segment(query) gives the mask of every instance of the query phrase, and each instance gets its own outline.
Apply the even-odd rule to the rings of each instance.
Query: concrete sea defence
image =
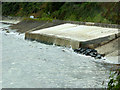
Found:
[[[38,30],[34,31],[26,32],[25,37],[25,39],[34,40],[45,43],[49,44],[53,44],[62,46],[71,47],[74,49],[81,48],[79,47],[84,48],[95,48],[99,46],[103,45],[119,37],[120,35],[119,30],[115,28],[106,28],[94,26],[90,26],[74,24],[66,23],[67,24],[63,24],[48,28]]]
[[[76,31],[78,30],[79,31],[78,36],[80,36],[81,37],[81,34],[79,34],[79,33],[86,34],[82,36],[85,36],[86,35],[86,36],[89,36],[90,34],[93,34],[93,35],[95,34],[99,36],[101,36],[101,35],[98,35],[98,34],[100,34],[100,32],[105,34],[105,32],[107,33],[109,31],[109,33],[105,35],[108,35],[109,39],[110,39],[110,35],[112,35],[113,34],[113,39],[111,38],[111,40],[109,41],[109,43],[106,43],[107,41],[105,41],[105,39],[104,39],[104,35],[102,34],[103,36],[99,38],[103,38],[102,40],[104,40],[102,42],[104,41],[106,44],[103,44],[103,45],[101,44],[101,46],[99,47],[96,45],[98,48],[95,48],[95,50],[97,50],[97,52],[96,51],[94,52],[94,49],[84,48],[84,44],[82,44],[81,46],[83,45],[83,48],[79,48],[77,49],[77,53],[84,54],[84,55],[88,55],[91,56],[97,59],[102,58],[104,55],[106,56],[107,55],[107,59],[110,59],[110,62],[113,61],[113,63],[119,63],[119,62],[117,58],[120,55],[119,53],[117,53],[119,48],[118,48],[118,43],[120,42],[118,40],[120,37],[119,37],[119,30],[114,28],[104,28],[104,29],[102,28],[103,30],[105,30],[105,32],[102,31],[98,32],[101,28],[99,27],[99,29],[94,27],[94,29],[92,28],[87,31],[86,31],[86,28],[83,28],[83,27],[85,27],[86,25],[81,25],[83,26],[81,31],[78,30],[80,27],[79,28],[76,28],[77,26],[80,26],[78,24],[73,24],[72,27],[71,27],[72,29],[69,28],[68,30],[66,30],[67,32],[63,34],[63,36],[61,36],[60,35],[59,36],[58,35],[56,36],[56,35],[54,35],[55,34],[55,32],[54,32],[54,34],[47,34],[47,36],[49,36],[45,39],[48,40],[48,37],[51,37],[49,38],[49,41],[50,39],[53,38],[53,41],[57,41],[57,40],[55,40],[56,38],[53,38],[53,37],[58,37],[59,38],[59,41],[57,42],[62,41],[63,43],[61,43],[61,46],[67,46],[67,47],[71,47],[71,44],[67,42],[65,45],[63,45],[64,42],[63,42],[63,39],[65,41],[65,39],[66,39],[66,41],[69,41],[69,42],[72,40],[74,41],[77,41],[73,39],[73,38],[71,39],[66,34],[68,33],[68,34],[72,37],[75,36],[75,33],[77,33]],[[93,42],[94,45],[95,45],[94,42],[95,39],[92,39],[90,38],[90,40],[87,41],[84,41],[84,43],[90,43],[91,42],[92,43]],[[32,30],[29,29],[29,30],[26,32],[27,35],[27,33],[31,35],[31,37],[33,37],[33,33],[32,34],[29,33],[34,32]],[[50,41],[49,42],[46,42],[46,41],[41,41],[42,40],[36,39],[37,41],[43,42],[48,44],[53,44],[53,42],[52,43],[50,43]],[[45,30],[45,29],[39,29],[35,31],[36,33],[34,33],[34,34],[38,34],[38,36],[42,36],[42,35],[39,35],[39,33],[36,32],[40,30],[41,31],[41,30]],[[57,32],[61,32],[61,31],[64,32],[64,30],[63,30],[63,26],[61,26],[59,27],[60,31]],[[78,43],[74,43],[75,47],[77,47],[80,46],[80,43],[78,42]],[[70,31],[71,32],[71,30],[76,32],[72,32],[72,33],[74,33],[73,35],[69,34],[68,31]],[[31,38],[26,38],[30,40],[36,40]],[[26,26],[25,22],[24,24],[21,25]],[[46,36],[46,34],[43,34],[44,37]],[[55,29],[52,32],[59,29]],[[96,38],[96,42],[98,40],[98,38]],[[85,32],[82,32],[83,30],[85,30]],[[89,26],[89,27],[93,27],[93,26]],[[112,56],[112,60],[111,60],[111,56]],[[17,25],[21,26],[19,25],[19,23]],[[66,35],[66,38],[65,38],[65,35]],[[77,40],[78,41],[80,40],[80,37],[79,40]],[[89,45],[89,46],[92,46],[92,45]],[[29,22],[28,25],[30,24]],[[36,35],[34,36],[37,37]],[[21,24],[22,22],[20,22]],[[16,26],[16,24],[14,26]],[[69,25],[67,27],[71,25]],[[89,31],[89,33],[87,33]],[[97,34],[95,32],[97,32]],[[114,37],[116,38],[114,39]],[[81,43],[83,42],[81,41]],[[99,42],[101,42],[100,40]],[[86,45],[86,47],[88,46]],[[89,54],[88,52],[90,52]],[[105,59],[104,61],[106,61]],[[53,28],[53,27],[50,27]],[[93,31],[93,32],[90,32]],[[75,26],[73,27],[73,26]],[[108,30],[108,29],[110,29]],[[112,32],[112,31],[114,31]],[[87,32],[85,33],[85,32]],[[56,33],[56,34],[58,34]],[[61,39],[61,38],[63,38]],[[106,40],[108,40],[106,39]],[[56,44],[54,43],[54,44]],[[72,46],[74,46],[72,45]],[[113,56],[115,56],[113,57]],[[60,23],[60,22],[59,23]],[[32,24],[32,23],[31,23]],[[41,23],[40,23],[41,24]],[[49,24],[49,23],[48,23]],[[70,23],[69,23],[70,24]],[[43,25],[43,24],[42,24]],[[62,24],[61,25],[62,25]],[[64,25],[64,24],[63,24]],[[65,25],[66,26],[66,25]],[[43,27],[44,28],[44,27]],[[58,28],[58,27],[57,27]],[[62,27],[62,28],[61,28]],[[88,27],[87,27],[88,28]],[[46,28],[47,29],[47,28]],[[76,28],[76,29],[75,28]],[[8,29],[7,29],[8,30]],[[19,29],[20,30],[20,29]],[[50,29],[49,29],[50,30]],[[61,29],[62,29],[62,30]],[[97,29],[98,29],[98,30]],[[109,30],[110,30],[110,31]],[[51,31],[50,32],[51,32]],[[45,33],[45,32],[44,32]],[[110,33],[111,32],[111,33]],[[65,34],[65,35],[64,35]],[[77,35],[77,34],[76,34]],[[63,36],[64,36],[64,37]],[[111,36],[112,37],[112,36]],[[83,39],[83,38],[82,38]],[[116,39],[117,38],[117,39]],[[85,40],[85,39],[84,40]],[[86,40],[87,40],[87,39]],[[117,41],[116,40],[117,40]],[[60,45],[60,44],[59,45]],[[99,44],[100,45],[100,44]],[[67,46],[68,45],[68,46]],[[92,51],[91,51],[92,50]],[[75,52],[76,52],[76,51]],[[83,52],[82,52],[83,51]],[[119,54],[119,55],[118,55]],[[110,57],[109,57],[110,56]],[[117,57],[116,57],[117,56]],[[106,57],[105,58],[106,58]],[[115,57],[115,58],[114,58]],[[108,61],[109,61],[109,60]]]

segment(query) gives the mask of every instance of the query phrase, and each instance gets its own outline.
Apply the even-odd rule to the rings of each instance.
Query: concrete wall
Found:
[[[33,40],[44,43],[49,44],[54,44],[60,46],[73,47],[71,48],[75,49],[80,47],[80,43],[81,42],[70,39],[66,38],[62,38],[54,36],[41,34],[25,33],[25,39],[28,40],[32,40],[33,42]]]
[[[71,39],[58,37],[49,35],[41,34],[30,33],[26,33],[25,35],[25,39],[30,40],[36,40],[36,41],[48,44],[53,44],[61,46],[72,47],[74,49],[81,48],[79,47],[86,48],[93,48],[93,49],[97,47],[105,44],[119,37],[120,37],[120,33],[111,35],[108,36],[95,39],[94,39],[87,41],[81,42],[83,41],[76,41]]]
[[[45,34],[35,33],[28,32],[26,33],[25,34],[25,39],[31,40],[35,40],[43,43],[52,44],[58,45],[62,46],[71,47],[74,49],[81,47],[86,48],[95,48],[99,46],[103,45],[119,37],[120,37],[120,33],[110,35],[94,39],[93,39],[86,41],[82,42],[84,41],[79,41],[68,38],[56,37],[58,36]],[[112,28],[120,28],[120,25],[110,24],[94,23],[86,22],[70,21],[57,20],[53,20],[54,23],[58,23],[59,22],[64,23],[62,22],[67,23],[69,23],[82,25],[95,26],[107,27]]]
[[[91,40],[85,42],[81,42],[80,47],[87,48],[87,47],[95,49],[93,48],[95,48],[99,46],[101,46],[107,43],[108,43],[113,40],[117,38],[118,36],[116,38],[116,34],[115,34],[108,36],[104,37]]]

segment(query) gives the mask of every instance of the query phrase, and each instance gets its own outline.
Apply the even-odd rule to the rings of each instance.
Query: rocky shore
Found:
[[[74,52],[88,56],[94,57],[96,59],[100,59],[106,55],[104,54],[100,54],[96,51],[98,50],[87,48],[78,48],[80,49],[75,49]]]

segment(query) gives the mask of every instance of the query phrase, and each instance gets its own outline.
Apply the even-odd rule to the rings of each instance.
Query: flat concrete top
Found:
[[[79,41],[86,41],[99,38],[102,37],[108,36],[113,34],[117,34],[118,33],[118,29],[114,28],[105,28],[101,27],[93,26],[80,25],[65,23],[67,24],[63,24],[56,26],[52,27],[43,29],[30,32],[30,33],[39,34],[51,35],[53,36],[67,38]]]

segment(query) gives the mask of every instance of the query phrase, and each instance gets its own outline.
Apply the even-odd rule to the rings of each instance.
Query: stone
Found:
[[[2,31],[4,31],[4,28],[1,28]]]
[[[4,28],[4,30],[9,30],[6,28]]]
[[[80,53],[81,52],[81,48],[77,49],[74,49],[74,52]]]
[[[82,48],[81,47],[80,53],[82,53],[87,49]]]
[[[105,57],[105,54],[101,54],[102,57]]]
[[[62,49],[63,52],[66,52],[64,51],[66,50]]]
[[[94,58],[97,59],[101,59],[102,56],[99,54]]]
[[[87,56],[91,54],[89,52],[85,52],[85,56],[86,54]]]
[[[83,51],[82,54],[86,54],[86,51]]]
[[[92,49],[87,49],[86,52],[88,53],[92,52]]]
[[[96,54],[93,52],[92,51],[89,55],[92,57],[96,57]]]
[[[7,29],[6,33],[10,33]]]
[[[104,54],[100,54],[96,51],[98,50],[87,48],[80,48],[78,49],[74,49],[74,52],[85,55],[93,57],[96,59],[100,59],[106,55]]]
[[[94,49],[90,49],[93,51],[91,52],[96,52],[98,51]]]

